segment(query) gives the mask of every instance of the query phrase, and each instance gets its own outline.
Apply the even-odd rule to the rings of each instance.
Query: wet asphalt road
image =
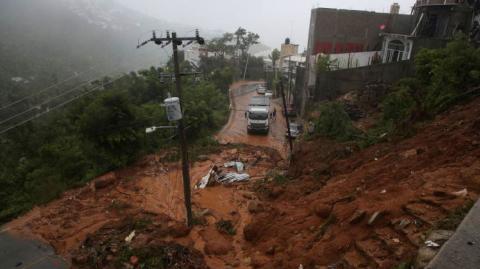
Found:
[[[277,110],[277,119],[272,121],[270,130],[268,135],[259,134],[257,135],[247,133],[247,120],[245,117],[245,111],[248,110],[249,104],[252,97],[257,95],[255,88],[255,84],[231,89],[232,93],[231,107],[232,111],[229,122],[217,136],[217,139],[222,143],[240,143],[257,146],[270,147],[276,149],[284,157],[286,157],[287,146],[285,134],[287,129],[285,119],[282,115],[282,110],[279,99],[272,101],[272,106]]]
[[[55,254],[53,248],[48,245],[38,241],[19,237],[7,231],[2,231],[0,234],[0,269],[8,269],[12,268],[17,269],[58,269],[69,268],[69,265],[60,257]]]

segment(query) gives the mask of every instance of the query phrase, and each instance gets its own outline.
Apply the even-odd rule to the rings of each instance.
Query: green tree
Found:
[[[112,168],[122,166],[133,160],[139,152],[141,143],[141,131],[142,123],[137,121],[134,108],[129,103],[127,96],[121,93],[105,93],[88,106],[80,119],[81,133],[90,141],[95,145],[105,158],[112,164]]]

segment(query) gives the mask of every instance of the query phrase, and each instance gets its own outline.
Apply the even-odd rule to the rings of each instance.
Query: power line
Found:
[[[83,72],[79,73],[74,73],[76,74],[62,81],[47,87],[43,89],[32,94],[26,96],[18,100],[8,104],[4,105],[3,104],[0,108],[0,111],[15,105],[31,98],[47,91],[62,84],[80,76],[81,75],[85,74],[92,70],[96,70],[94,69],[96,68],[92,67],[87,70]]]
[[[0,125],[10,121],[11,120],[23,115],[29,112],[33,111],[37,109],[41,109],[38,107],[45,105],[58,98],[66,95],[73,92],[86,85],[90,84],[99,79],[92,79],[88,81],[80,84],[75,87],[56,96],[52,97],[51,97],[45,101],[39,104],[34,105],[28,109],[22,112],[15,114],[8,118],[1,121],[0,120]]]
[[[62,107],[65,105],[70,103],[97,90],[102,88],[104,86],[109,85],[122,78],[126,76],[127,75],[122,75],[122,76],[118,78],[111,81],[111,82],[107,83],[102,86],[98,86],[82,94],[68,100],[48,109],[45,111],[32,117],[12,126],[0,131],[0,135],[5,133],[15,128],[25,124],[38,118],[52,111]]]

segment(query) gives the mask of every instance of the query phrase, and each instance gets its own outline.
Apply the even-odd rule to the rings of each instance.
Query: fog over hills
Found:
[[[128,8],[112,0],[7,0],[0,3],[0,32],[2,37],[0,41],[0,83],[1,88],[0,101],[11,99],[6,97],[12,90],[15,94],[28,88],[45,86],[94,67],[94,75],[110,74],[120,71],[128,71],[144,68],[164,62],[168,59],[170,52],[153,45],[137,50],[136,46],[139,39],[146,39],[150,37],[152,28],[162,32],[168,29],[174,29],[182,33],[193,32],[194,28],[186,26],[169,24],[168,22],[153,18]]]

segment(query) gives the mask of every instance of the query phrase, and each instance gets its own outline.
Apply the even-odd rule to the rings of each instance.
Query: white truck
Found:
[[[249,134],[252,133],[264,133],[268,134],[270,126],[269,115],[270,115],[269,108],[270,107],[262,106],[252,106],[251,108],[250,106],[248,112],[246,112],[247,122],[247,131]]]
[[[249,108],[245,115],[247,119],[247,131],[250,135],[250,133],[263,133],[268,134],[270,126],[270,113],[271,115],[270,106],[270,98],[263,96],[253,96],[250,102]]]

